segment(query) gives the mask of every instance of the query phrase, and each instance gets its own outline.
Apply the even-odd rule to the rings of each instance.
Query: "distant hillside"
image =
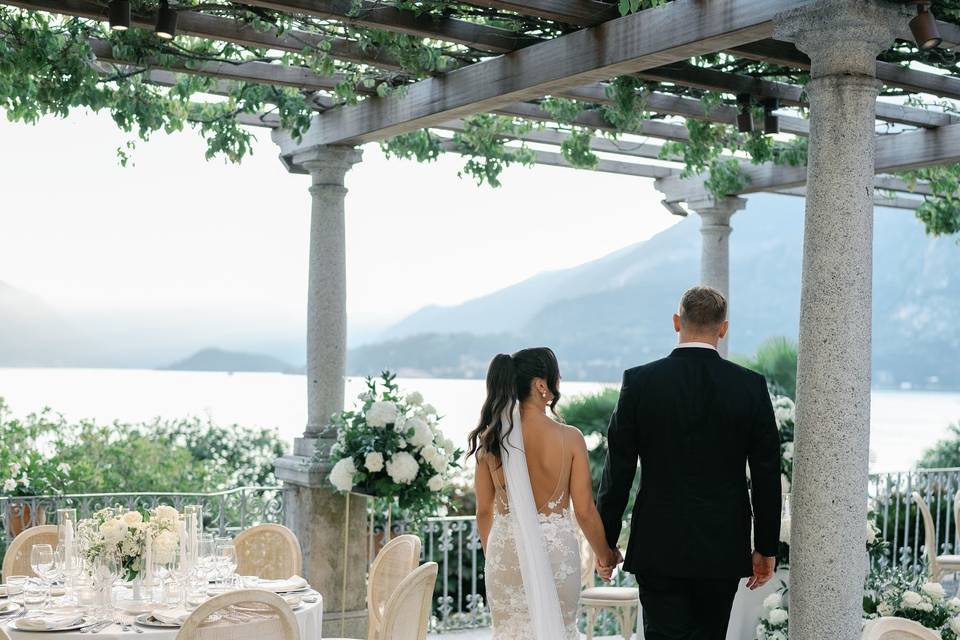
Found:
[[[492,354],[522,345],[548,344],[557,350],[568,379],[617,380],[623,368],[664,355],[676,340],[669,320],[681,291],[698,281],[700,245],[699,220],[693,216],[650,239],[576,268],[542,274],[514,286],[454,307],[429,307],[416,312],[386,331],[384,341],[350,351],[349,370],[354,375],[371,373],[385,367],[421,375],[444,377],[481,377]],[[875,216],[874,319],[874,382],[881,387],[908,385],[932,388],[960,388],[960,249],[953,238],[926,238],[921,224],[907,211],[878,209]],[[731,244],[731,350],[750,354],[764,338],[781,334],[795,339],[798,331],[804,200],[783,196],[752,196],[748,208],[734,217]]]
[[[0,281],[0,366],[39,367],[77,366],[88,358],[93,349],[86,337],[74,326],[40,298],[4,283]]]
[[[183,360],[163,368],[171,370],[199,371],[238,372],[279,372],[286,373],[293,372],[297,369],[289,364],[271,356],[256,354],[230,351],[214,348],[206,348]]]

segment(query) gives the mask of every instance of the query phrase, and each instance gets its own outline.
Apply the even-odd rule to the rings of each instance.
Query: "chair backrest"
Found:
[[[434,562],[429,562],[420,566],[411,573],[399,584],[386,603],[380,633],[380,640],[425,640],[431,609],[431,604],[439,566]]]
[[[368,640],[375,640],[378,636],[386,603],[397,587],[419,564],[422,542],[416,535],[405,534],[392,539],[380,550],[370,568],[367,587],[368,619]]]
[[[940,634],[929,629],[916,622],[901,618],[881,618],[870,621],[865,625],[860,640],[940,640]]]
[[[54,525],[43,525],[29,528],[17,535],[8,547],[3,560],[2,571],[4,580],[11,575],[18,575],[35,576],[30,561],[30,555],[32,547],[37,544],[50,544],[55,549],[59,541],[58,527]]]
[[[0,640],[10,640],[10,638],[8,634],[1,628],[0,629]]]
[[[954,523],[960,522],[956,519],[960,514],[960,490],[955,495],[953,504],[954,516]]]
[[[938,580],[940,575],[940,569],[937,560],[936,530],[934,524],[931,512],[924,498],[917,492],[912,492],[912,498],[920,511],[924,524],[924,539],[925,553],[927,557],[929,575],[932,580]]]
[[[237,558],[237,575],[252,575],[267,579],[285,579],[295,575],[302,575],[302,551],[296,535],[287,527],[277,524],[260,524],[240,532],[234,540]]]
[[[225,593],[214,597],[204,603],[191,613],[176,636],[176,640],[277,640],[300,640],[300,630],[290,605],[281,597],[265,590],[248,589]],[[249,621],[249,611],[244,610],[239,618],[243,620],[242,624],[216,624],[205,627],[200,627],[212,615],[236,605],[256,606],[258,613],[262,612],[263,621]],[[229,618],[229,611],[225,616]]]

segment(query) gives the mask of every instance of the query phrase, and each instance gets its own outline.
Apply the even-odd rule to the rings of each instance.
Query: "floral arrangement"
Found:
[[[781,481],[783,493],[789,493],[791,489],[793,467],[794,437],[796,414],[795,404],[789,397],[770,394],[780,438],[781,458]]]
[[[445,489],[453,471],[460,468],[459,459],[463,452],[438,430],[439,417],[434,407],[426,403],[418,391],[402,394],[395,382],[395,375],[384,371],[378,378],[366,378],[367,390],[358,397],[360,404],[356,410],[335,414],[332,419],[339,437],[329,453],[334,464],[330,474],[330,482],[342,493],[354,490],[381,498],[396,498],[400,508],[415,518],[435,514],[446,503]]]
[[[143,575],[146,569],[147,541],[152,540],[151,552],[153,561],[163,565],[174,561],[179,548],[180,540],[178,524],[180,514],[173,507],[162,505],[147,512],[129,511],[117,514],[111,509],[104,509],[95,513],[89,518],[79,521],[77,527],[77,547],[82,557],[92,565],[103,560],[114,559],[121,569],[124,579],[132,581]]]
[[[905,574],[900,569],[890,569],[873,573],[867,582],[864,600],[864,611],[866,620],[881,617],[898,617],[912,620],[938,633],[943,640],[957,640],[960,636],[960,598],[948,598],[944,588],[940,583],[926,582],[923,578]]]
[[[789,613],[785,587],[766,597],[763,603],[763,611],[756,630],[756,640],[787,640],[789,635],[788,629],[789,623]]]

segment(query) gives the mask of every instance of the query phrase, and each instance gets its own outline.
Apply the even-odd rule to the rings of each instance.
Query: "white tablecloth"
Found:
[[[41,640],[45,638],[52,640],[134,640],[174,640],[179,629],[160,629],[144,627],[140,627],[144,633],[140,634],[133,631],[124,632],[119,625],[113,625],[96,634],[74,632],[44,633],[18,631],[9,627],[9,622],[3,622],[3,629],[11,636],[12,640]],[[318,597],[317,602],[305,603],[294,612],[300,629],[302,640],[320,640],[321,636],[323,605],[322,597]]]

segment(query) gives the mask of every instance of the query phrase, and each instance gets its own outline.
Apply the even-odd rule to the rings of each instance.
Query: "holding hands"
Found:
[[[604,554],[598,554],[596,557],[596,571],[603,581],[608,582],[611,580],[613,571],[619,564],[623,562],[623,555],[619,549],[608,549],[608,553]]]

